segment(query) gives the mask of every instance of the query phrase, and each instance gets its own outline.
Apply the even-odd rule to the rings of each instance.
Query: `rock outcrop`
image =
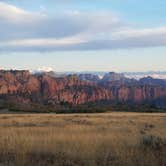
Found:
[[[86,81],[95,82],[96,83],[100,81],[100,80],[99,76],[91,74],[81,74],[78,76],[80,80]]]
[[[138,81],[134,80],[130,80],[129,82],[125,82],[120,79],[124,76],[117,77],[112,81],[108,79],[105,81],[100,82],[83,80],[75,75],[70,75],[63,77],[56,78],[49,75],[33,75],[28,71],[8,71],[0,70],[0,99],[3,100],[3,99],[15,102],[29,103],[31,102],[35,103],[48,104],[54,105],[66,102],[71,103],[76,105],[81,104],[92,102],[99,102],[104,100],[109,102],[134,103],[138,104],[147,103],[159,103],[163,106],[166,106],[166,87],[164,83],[160,85],[158,79],[157,83],[153,80],[149,79],[156,84],[152,84],[145,80]],[[96,79],[98,78],[87,75],[87,79]]]
[[[113,81],[117,81],[125,79],[125,78],[124,74],[112,72],[108,72],[110,73],[105,74],[102,80],[103,81],[108,81],[106,82]]]

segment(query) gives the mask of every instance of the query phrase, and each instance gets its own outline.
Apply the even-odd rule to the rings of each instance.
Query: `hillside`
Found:
[[[33,103],[41,105],[54,106],[54,107],[61,106],[68,104],[74,105],[76,106],[89,103],[97,103],[99,104],[105,102],[110,104],[114,103],[129,104],[133,105],[135,104],[140,105],[144,104],[153,105],[159,107],[166,107],[166,81],[158,79],[149,78],[149,77],[137,80],[126,78],[122,75],[117,73],[116,74],[112,72],[107,74],[103,79],[99,79],[95,76],[85,75],[71,75],[55,77],[46,73],[38,74],[32,74],[28,71],[21,71],[13,70],[9,71],[1,70],[0,73],[0,99],[1,103],[5,102],[9,102],[17,104],[27,104]]]

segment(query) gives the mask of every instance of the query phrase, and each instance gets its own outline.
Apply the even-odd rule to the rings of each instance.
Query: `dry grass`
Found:
[[[83,166],[128,166],[166,166],[166,141],[165,143],[166,135],[166,114],[152,113],[154,114],[140,113],[106,113],[104,114],[73,114],[67,115],[45,114],[0,114],[0,166],[13,166],[17,165],[24,166]]]

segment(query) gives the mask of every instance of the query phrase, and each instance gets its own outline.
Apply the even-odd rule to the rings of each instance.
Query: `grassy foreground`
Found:
[[[69,166],[166,166],[166,113],[117,113],[90,114],[72,114],[68,115],[59,114],[61,115],[51,114],[0,114],[0,166]]]

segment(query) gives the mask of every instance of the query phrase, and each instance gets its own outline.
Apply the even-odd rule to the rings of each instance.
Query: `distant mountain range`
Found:
[[[166,79],[166,71],[158,72],[160,71],[157,72],[152,71],[148,72],[127,72],[123,73],[126,74],[124,75],[130,78],[140,79],[141,78],[150,76],[151,77],[161,79]]]
[[[157,79],[150,77],[146,77],[139,80],[129,78],[125,77],[125,74],[121,74],[112,72],[106,73],[101,79],[98,75],[90,74],[59,74],[52,72],[43,72],[31,74],[29,71],[24,71],[12,70],[8,71],[4,70],[0,70],[0,103],[9,102],[17,104],[23,104],[28,105],[32,103],[42,105],[48,105],[53,107],[57,107],[62,106],[68,104],[77,105],[91,103],[97,103],[99,104],[104,102],[108,103],[139,104],[137,105],[144,104],[154,105],[158,107],[166,107],[166,81],[163,79]]]
[[[125,77],[132,78],[139,80],[141,78],[151,76],[149,77],[161,79],[166,79],[166,71],[148,71],[146,72],[122,72],[121,75],[122,73]],[[95,71],[89,71],[73,72],[62,72],[50,71],[52,70],[48,71],[48,69],[44,70],[40,69],[41,70],[35,70],[31,72],[34,73],[44,73],[46,72],[55,73],[53,74],[58,76],[61,75],[78,74],[76,75],[83,74],[89,74],[96,75],[100,78],[105,77],[103,76],[109,72]]]

